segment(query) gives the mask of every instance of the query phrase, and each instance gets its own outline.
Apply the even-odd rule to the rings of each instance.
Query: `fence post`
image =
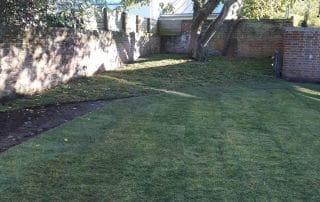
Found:
[[[151,19],[149,18],[147,18],[147,33],[150,33],[151,31]]]
[[[126,32],[126,28],[127,18],[126,20],[127,16],[127,13],[123,12],[122,13],[121,17],[122,25],[122,31],[125,32]]]
[[[140,16],[136,15],[136,33],[139,33],[139,17]]]
[[[104,7],[103,10],[103,21],[104,29],[105,31],[109,31],[108,20],[108,13],[107,8]]]

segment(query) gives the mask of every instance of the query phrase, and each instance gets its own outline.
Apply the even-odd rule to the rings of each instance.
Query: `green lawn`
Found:
[[[108,99],[132,96],[132,98],[112,101],[107,106],[45,133],[40,136],[0,154],[0,201],[43,200],[106,201],[189,201],[193,200],[206,201],[218,200],[257,201],[276,200],[293,201],[297,200],[320,201],[320,86],[315,84],[297,84],[275,79],[272,75],[270,61],[266,59],[246,59],[212,58],[206,63],[190,61],[179,56],[160,55],[125,67],[120,71],[114,71],[89,79],[84,79],[66,84],[34,97],[22,98],[2,106],[2,111],[24,107],[82,100]]]

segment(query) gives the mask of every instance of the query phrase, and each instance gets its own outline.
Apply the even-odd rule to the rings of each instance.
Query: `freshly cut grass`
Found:
[[[40,136],[0,154],[0,200],[18,201],[23,200],[78,200],[83,201],[96,200],[119,201],[172,201],[253,200],[316,201],[320,200],[320,140],[319,136],[320,116],[320,85],[290,83],[275,79],[272,75],[269,59],[245,59],[213,58],[207,63],[194,62],[177,56],[161,55],[126,67],[120,71],[111,72],[80,82],[86,89],[94,89],[100,93],[82,95],[80,89],[72,89],[78,83],[72,81],[70,88],[66,88],[66,92],[75,92],[76,100],[106,98],[107,92],[96,88],[115,82],[115,89],[120,86],[117,96],[128,92],[137,97],[123,100],[113,101],[105,107],[45,133]],[[30,104],[34,98],[28,98],[30,102],[18,100],[14,106],[25,106]],[[50,95],[48,91],[38,99],[49,100]],[[90,87],[90,81],[98,79],[97,83]],[[62,102],[75,99],[67,96]]]
[[[125,66],[118,71],[111,71],[89,78],[77,79],[66,84],[61,85],[34,96],[29,96],[23,97],[0,104],[0,111],[4,111],[13,110],[21,108],[84,101],[105,99],[109,100],[120,98],[153,94],[160,92],[152,88],[164,88],[173,90],[188,87],[209,85],[214,84],[215,86],[228,85],[241,82],[257,82],[262,83],[266,81],[274,80],[271,74],[270,61],[267,59],[238,59],[212,58],[206,63],[192,61],[184,56],[178,55],[158,55],[148,59],[141,59],[136,63]]]

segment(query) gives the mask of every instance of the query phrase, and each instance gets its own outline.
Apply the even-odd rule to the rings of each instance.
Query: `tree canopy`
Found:
[[[24,24],[33,22],[33,23],[37,22],[46,14],[47,10],[57,3],[65,5],[67,10],[71,5],[98,3],[105,4],[117,2],[121,5],[121,8],[125,9],[135,5],[139,6],[148,4],[151,0],[119,0],[115,1],[109,0],[0,0],[0,8],[2,12],[0,14],[0,22],[4,22],[12,24],[18,22]],[[293,16],[297,19],[296,24],[303,20],[307,20],[308,24],[313,25],[320,25],[319,19],[317,17],[319,14],[319,0],[242,0],[243,2],[242,16],[248,18],[260,19],[265,18],[280,18]],[[213,2],[212,0],[193,0],[194,6],[196,10],[204,7],[206,3]],[[227,0],[215,0],[214,2],[223,3],[227,2]],[[168,13],[172,13],[175,7],[170,7]],[[166,5],[162,2],[159,1],[159,5],[161,5],[167,9]]]
[[[54,0],[1,0],[0,3],[0,10],[1,8],[0,17],[0,23],[11,24],[20,24],[22,25],[39,23],[41,21],[45,14],[49,4]]]
[[[244,5],[242,11],[242,15],[247,18],[261,19],[262,18],[279,18],[279,17],[283,18],[285,15],[286,10],[288,5],[292,3],[291,2],[287,0],[267,0],[269,1],[263,0],[244,0]]]
[[[265,18],[269,19],[276,18],[285,18],[294,17],[294,22],[296,26],[300,26],[303,21],[305,21],[306,25],[313,26],[320,26],[319,11],[319,0],[267,0],[269,1],[263,0],[244,0],[244,6],[242,12],[243,17],[253,19],[261,19]]]
[[[303,23],[307,25],[311,18],[311,10],[317,8],[318,8],[320,2],[317,3],[318,0],[243,0],[193,0],[194,5],[193,10],[193,20],[191,28],[191,37],[189,47],[189,53],[190,57],[198,60],[202,60],[206,59],[206,50],[209,42],[215,35],[217,31],[222,25],[225,19],[228,17],[233,20],[230,31],[233,32],[235,26],[237,26],[240,16],[242,17],[254,19],[267,18],[282,18],[290,16],[290,9],[295,7],[295,5],[300,4],[306,5],[306,9],[304,11]],[[205,23],[208,17],[221,2],[223,3],[223,8],[219,15],[208,25],[204,26]],[[231,36],[229,33],[225,36]],[[305,7],[299,6],[300,9]]]
[[[0,15],[0,24],[25,26],[26,25],[40,25],[44,23],[42,22],[47,22],[48,14],[49,12],[49,22],[56,20],[55,17],[59,18],[70,19],[72,18],[71,13],[72,11],[76,11],[80,13],[86,10],[86,8],[92,4],[101,3],[101,4],[105,3],[107,6],[110,0],[0,0],[0,7],[1,10]],[[137,5],[140,6],[148,4],[150,0],[122,0],[118,2],[122,9],[125,9],[131,6]],[[57,6],[59,7],[58,11],[64,11],[58,15],[61,16],[52,16],[51,14],[56,14]]]

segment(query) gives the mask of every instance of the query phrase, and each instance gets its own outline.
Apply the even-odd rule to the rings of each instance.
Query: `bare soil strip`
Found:
[[[95,110],[106,105],[107,101],[91,101],[89,102],[74,103],[43,107],[22,109],[14,111],[6,112],[0,112],[0,153],[31,138],[50,129],[54,128],[66,122],[90,112]]]

